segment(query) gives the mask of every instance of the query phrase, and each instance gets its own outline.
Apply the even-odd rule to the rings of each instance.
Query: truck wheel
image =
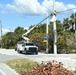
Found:
[[[36,55],[38,55],[38,52],[36,52]]]
[[[19,52],[22,53],[22,51]]]
[[[24,53],[27,54],[26,50],[25,49]]]
[[[18,53],[22,53],[22,51],[18,50],[17,51]]]
[[[19,53],[20,53],[18,49],[17,51]]]

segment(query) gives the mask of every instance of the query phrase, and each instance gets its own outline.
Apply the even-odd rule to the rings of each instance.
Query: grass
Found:
[[[16,59],[5,62],[5,63],[13,69],[18,73],[20,74],[18,75],[27,75],[28,72],[31,71],[32,68],[37,65],[37,63],[32,61],[32,60],[27,59],[23,58],[25,59]]]

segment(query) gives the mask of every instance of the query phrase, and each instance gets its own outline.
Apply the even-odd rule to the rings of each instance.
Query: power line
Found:
[[[30,4],[30,2],[29,2],[25,5],[19,9],[20,11],[23,7],[24,8],[26,9],[23,9],[27,11],[28,11],[32,4],[34,4],[35,1],[34,1]],[[28,5],[29,3],[29,6],[27,6]],[[25,7],[25,6],[27,7],[26,8]]]
[[[26,9],[28,12],[29,9],[27,8],[31,7],[32,3],[33,5],[35,1],[29,4],[30,0],[27,2],[29,3],[27,3],[23,6],[20,8],[19,9],[21,12],[21,9],[26,7],[25,11]],[[27,7],[25,6],[30,5]],[[13,16],[14,21],[16,18],[14,20],[14,18]],[[20,13],[20,15],[21,15],[21,14]],[[17,16],[17,15],[16,14],[16,16]],[[11,19],[10,18],[10,20],[11,20]]]
[[[48,18],[52,16],[51,14],[45,18],[36,25],[39,25],[40,24]]]
[[[76,9],[76,8],[72,8],[72,9],[67,9],[68,10],[60,11],[60,12],[57,12],[59,14],[59,13],[63,13],[63,12],[70,11],[70,10]],[[42,23],[45,20],[51,16],[51,14],[49,16],[42,20],[42,21],[39,22],[38,24]],[[31,5],[25,9],[27,9],[27,12],[29,9],[27,9],[27,8],[31,7],[32,4],[34,4],[35,1],[33,3],[31,3]],[[28,5],[27,4],[29,4],[29,3],[25,4],[25,6],[23,6],[23,8]],[[20,10],[20,11],[22,11]],[[21,9],[21,8],[20,8]]]
[[[36,25],[39,25],[40,24],[48,18],[53,16],[51,14],[45,18]],[[62,11],[56,13],[60,13],[68,11],[75,9],[76,9],[76,8],[71,8],[73,9],[69,9]]]
[[[76,7],[74,8],[73,8],[61,11],[57,12],[58,13],[62,13],[68,11],[75,9],[76,9]]]

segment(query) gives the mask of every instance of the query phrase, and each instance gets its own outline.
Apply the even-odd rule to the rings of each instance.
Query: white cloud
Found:
[[[68,4],[67,7],[68,9],[73,8],[75,8],[76,6],[72,4]]]
[[[57,12],[58,11],[60,11],[67,10],[67,9],[66,5],[62,2],[56,2],[56,5],[55,3],[56,6],[55,5]]]
[[[26,15],[27,15],[31,14],[29,15],[33,14],[31,15],[40,14],[45,14],[46,12],[50,12],[51,13],[53,9],[53,0],[44,0],[41,4],[37,1],[39,0],[13,0],[15,1],[11,4],[7,4],[6,7],[15,13]],[[76,5],[72,4],[65,4],[62,2],[56,1],[55,6],[55,7],[57,11],[61,11],[65,10],[76,7]],[[75,9],[72,11],[76,11]]]
[[[41,14],[46,13],[46,11],[45,7],[41,6],[39,2],[36,0],[14,0],[14,2],[11,6],[11,4],[7,4],[6,7],[10,9],[15,11],[16,12],[22,14]]]
[[[76,5],[72,4],[68,4],[67,7],[68,9],[75,8],[76,8]],[[75,12],[76,12],[76,9],[72,10]]]
[[[47,12],[49,12],[53,10],[53,0],[45,0],[42,2],[42,6],[46,8]]]
[[[55,3],[55,7],[56,11],[60,12],[61,11],[68,10],[66,9],[76,8],[76,5],[72,4],[65,4],[62,2],[56,1]],[[46,7],[47,10],[49,11],[53,11],[53,0],[44,0],[44,2],[42,2],[42,4],[45,8]],[[75,11],[76,9],[72,10]]]
[[[5,28],[2,28],[2,33],[3,35],[7,33],[8,32],[10,32],[10,30]]]
[[[28,30],[30,28],[26,27],[25,26],[24,30]]]

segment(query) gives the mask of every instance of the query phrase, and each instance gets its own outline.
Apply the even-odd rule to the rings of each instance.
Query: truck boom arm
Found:
[[[36,25],[30,29],[24,34],[23,33],[22,38],[26,40],[28,42],[29,42],[29,38],[25,37],[36,27],[38,27],[38,25],[42,23],[44,21],[51,16],[51,14],[45,18]]]
[[[25,33],[22,35],[22,38],[26,40],[28,43],[30,39],[26,37],[35,27],[39,27],[36,25],[30,29]]]

